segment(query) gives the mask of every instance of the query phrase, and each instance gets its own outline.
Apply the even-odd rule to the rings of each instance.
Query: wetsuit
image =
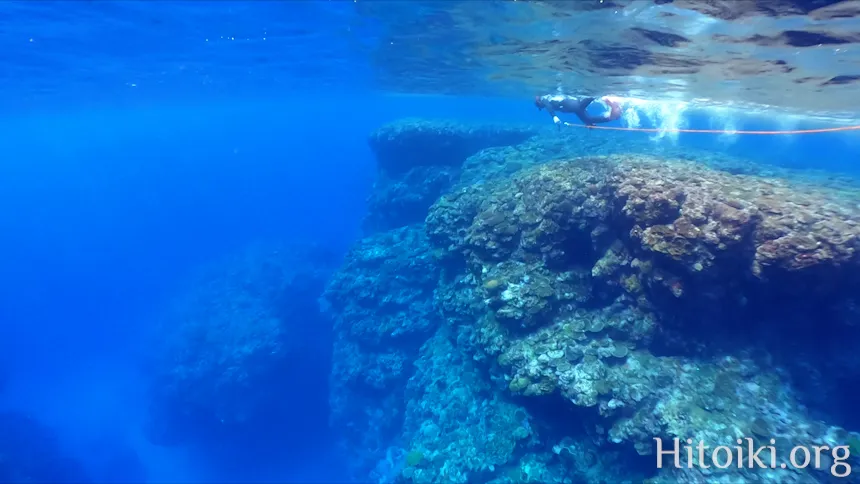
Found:
[[[622,114],[621,107],[617,102],[604,98],[601,100],[610,106],[610,113],[598,116],[591,116],[586,111],[587,107],[596,99],[592,97],[575,97],[563,95],[544,95],[535,98],[535,103],[539,110],[545,107],[557,125],[561,122],[555,113],[558,112],[575,114],[585,125],[592,126],[596,124],[610,122],[619,119]]]

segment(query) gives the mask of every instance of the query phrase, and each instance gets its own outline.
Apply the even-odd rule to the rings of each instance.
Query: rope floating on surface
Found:
[[[837,132],[856,131],[860,130],[860,125],[842,126],[838,127],[798,130],[784,130],[780,131],[756,130],[736,130],[730,131],[726,130],[704,129],[670,129],[648,128],[615,127],[603,126],[590,126],[582,124],[573,124],[564,122],[565,126],[585,128],[588,129],[622,131],[658,133],[698,133],[721,134],[756,135],[784,135],[807,134]]]

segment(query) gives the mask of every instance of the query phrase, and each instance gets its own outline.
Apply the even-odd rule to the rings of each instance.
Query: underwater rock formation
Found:
[[[164,318],[155,336],[159,342],[152,361],[150,436],[153,442],[165,445],[188,443],[217,445],[223,440],[236,446],[260,432],[270,432],[308,418],[299,414],[301,400],[293,397],[308,380],[308,370],[327,343],[330,323],[320,314],[318,299],[337,261],[325,248],[297,245],[256,246],[212,265],[191,280],[187,292],[176,299]]]
[[[496,466],[502,467],[510,461],[515,454],[524,452],[528,447],[531,431],[528,413],[517,405],[511,403],[492,391],[492,383],[486,380],[479,366],[472,361],[469,354],[456,346],[456,336],[446,328],[439,331],[424,344],[415,365],[415,373],[408,382],[405,397],[407,402],[403,430],[404,442],[408,443],[403,477],[417,483],[448,482],[466,482],[479,476],[493,476]]]
[[[860,364],[851,357],[860,343],[860,253],[860,190],[854,185],[698,153],[668,158],[624,153],[615,145],[560,142],[538,134],[516,145],[488,148],[469,156],[448,188],[430,208],[425,221],[421,252],[428,277],[420,282],[422,303],[410,298],[417,322],[436,311],[439,323],[429,324],[409,342],[409,366],[383,394],[392,418],[381,418],[380,398],[369,397],[352,410],[357,416],[375,409],[381,420],[349,437],[355,446],[372,434],[376,455],[355,456],[366,470],[378,459],[375,476],[381,482],[654,482],[831,482],[829,453],[817,469],[656,468],[655,438],[702,441],[714,448],[748,438],[760,446],[774,439],[779,463],[794,446],[846,446],[859,453],[858,422],[839,416],[840,407],[856,405],[858,396],[834,390],[858,382]],[[369,315],[386,295],[376,290],[413,279],[367,270],[376,275],[370,301],[357,289],[343,297]],[[395,237],[373,239],[374,253],[399,253],[420,237],[413,233],[404,244]],[[351,378],[360,381],[377,371],[365,365],[342,364],[361,373]],[[394,327],[383,319],[379,329],[387,334]],[[399,347],[393,340],[385,345],[385,353]],[[817,393],[823,391],[841,401],[835,403]],[[371,344],[360,353],[374,355]]]
[[[860,210],[850,200],[851,193],[792,184],[786,181],[725,174],[690,162],[673,162],[631,155],[626,157],[588,158],[542,166],[491,188],[482,185],[446,196],[434,206],[428,218],[428,235],[438,246],[476,259],[503,261],[514,256],[526,263],[584,269],[607,284],[625,288],[629,296],[645,296],[644,304],[669,303],[674,311],[682,301],[699,313],[723,317],[728,307],[739,312],[758,302],[804,295],[802,306],[808,309],[810,297],[821,297],[822,304],[853,297],[852,284],[857,282],[860,259]],[[534,276],[528,286],[516,286],[516,290],[540,291],[543,278]],[[567,296],[557,294],[553,301],[560,304]],[[541,312],[532,304],[535,317]],[[600,258],[599,268],[590,266]]]
[[[535,134],[534,129],[502,125],[494,126],[477,126],[451,122],[405,119],[385,125],[370,135],[369,144],[376,157],[378,170],[377,178],[368,201],[369,209],[364,227],[369,231],[392,229],[421,222],[426,215],[427,208],[458,178],[460,169],[467,157],[489,147],[517,144]]]
[[[372,235],[359,241],[346,255],[344,265],[334,274],[325,291],[325,298],[334,321],[334,344],[330,396],[331,424],[341,438],[341,446],[350,457],[354,473],[365,478],[378,461],[384,458],[391,441],[400,432],[405,408],[404,391],[420,347],[441,323],[431,297],[438,278],[438,268],[433,258],[422,226],[409,226]]]
[[[729,340],[725,326],[779,324],[760,315],[766,306],[780,299],[782,309],[820,326],[813,313],[838,302],[853,302],[860,260],[857,256],[860,212],[846,193],[796,186],[783,181],[725,174],[688,162],[675,162],[631,155],[624,157],[583,158],[537,166],[489,186],[478,186],[445,196],[431,210],[427,220],[428,235],[434,244],[466,267],[461,276],[482,288],[488,311],[478,324],[482,350],[497,361],[511,392],[528,396],[559,395],[579,406],[594,408],[610,442],[632,444],[640,454],[652,454],[655,437],[733,443],[736,438],[765,434],[796,445],[838,445],[837,430],[810,420],[798,399],[779,377],[747,356],[748,348],[736,348],[737,355],[712,358],[690,351],[672,356],[655,356],[656,343],[698,341],[693,335]],[[690,476],[691,470],[665,478],[672,482],[717,482],[715,475]],[[773,471],[781,482],[803,482],[797,473]],[[742,478],[725,472],[725,483]],[[834,326],[858,321],[834,321]]]

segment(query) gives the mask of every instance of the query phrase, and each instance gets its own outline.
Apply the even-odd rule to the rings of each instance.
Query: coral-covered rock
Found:
[[[530,127],[498,125],[473,125],[454,122],[417,119],[404,119],[384,125],[371,134],[369,143],[377,158],[379,168],[386,173],[393,174],[402,173],[418,166],[460,166],[467,157],[485,148],[496,146],[515,145],[534,135],[536,131]]]
[[[654,437],[723,443],[766,433],[783,442],[836,444],[827,425],[811,420],[786,379],[737,348],[738,357],[723,359],[693,352],[688,356],[655,356],[675,328],[688,337],[706,323],[717,325],[728,309],[748,324],[776,324],[770,317],[761,318],[762,308],[776,299],[795,295],[782,304],[798,312],[835,299],[854,300],[852,291],[821,290],[821,277],[838,280],[848,288],[860,270],[856,255],[860,211],[848,192],[782,180],[731,174],[693,163],[629,156],[583,158],[544,164],[444,195],[431,209],[427,219],[428,237],[444,255],[440,260],[453,269],[460,267],[486,305],[485,314],[475,318],[475,339],[481,352],[495,361],[510,393],[527,397],[559,395],[579,407],[594,409],[594,423],[606,429],[606,442],[632,446],[640,455],[653,455]],[[733,482],[757,479],[755,470],[737,470],[716,475],[702,469],[669,471],[659,477],[687,482]],[[807,482],[818,470],[791,471],[773,470],[771,478],[785,482]],[[730,332],[710,326],[715,341],[730,337]],[[579,283],[565,286],[573,274]]]
[[[707,271],[724,255],[744,262],[738,269],[756,277],[771,277],[814,267],[832,267],[860,263],[857,252],[860,247],[860,209],[849,200],[843,199],[844,193],[807,186],[795,186],[784,180],[732,175],[712,170],[693,164],[642,158],[624,163],[612,181],[617,185],[616,198],[623,201],[622,211],[634,224],[635,235],[649,251],[663,254],[683,264],[689,272]]]
[[[496,470],[516,462],[517,451],[528,446],[532,431],[528,412],[499,396],[489,397],[492,383],[484,379],[480,369],[463,350],[454,345],[456,338],[449,331],[442,329],[425,344],[416,363],[416,373],[409,381],[406,394],[408,402],[404,424],[404,437],[407,458],[401,470],[401,482],[424,483],[448,482],[453,483],[473,482],[481,476],[492,476]]]
[[[832,297],[835,287],[850,287],[858,273],[845,268],[860,266],[860,209],[845,200],[845,194],[793,184],[786,181],[728,174],[687,162],[670,162],[642,157],[609,157],[578,160],[535,167],[491,188],[481,185],[444,196],[428,215],[428,235],[442,250],[466,253],[466,260],[499,261],[513,257],[527,262],[537,260],[552,267],[594,263],[595,251],[604,252],[613,241],[622,239],[629,269],[613,285],[647,290],[672,299],[694,299],[698,305],[750,304],[749,298],[761,293],[768,298],[822,291]],[[630,280],[631,272],[639,281]]]
[[[423,134],[412,145],[406,137],[396,150],[434,153],[437,162],[421,156],[411,168],[399,165],[380,166],[379,213],[399,213],[381,207],[391,201],[416,217],[433,197],[422,226],[427,238],[417,235],[418,226],[382,234],[359,243],[360,252],[391,254],[392,266],[357,263],[333,284],[333,306],[341,318],[333,383],[336,423],[349,435],[345,442],[362,464],[356,467],[383,482],[594,483],[829,482],[827,458],[818,469],[656,468],[655,439],[705,441],[707,445],[735,445],[738,438],[751,438],[758,446],[773,437],[780,459],[795,445],[850,445],[858,434],[841,429],[860,426],[838,407],[857,405],[852,389],[860,379],[860,364],[853,356],[860,341],[859,259],[860,193],[851,183],[674,147],[661,147],[600,132],[558,132],[553,129],[509,145],[487,146],[468,154],[457,144],[431,151]],[[386,293],[415,317],[407,332],[394,336],[408,318],[389,315]],[[428,278],[417,278],[405,258],[418,259]],[[402,271],[400,285],[389,282],[396,269]]]
[[[432,301],[439,272],[422,226],[411,226],[372,235],[356,243],[348,253],[341,268],[332,277],[324,295],[334,320],[334,352],[332,365],[330,397],[332,426],[340,434],[342,446],[356,475],[365,478],[379,461],[385,461],[391,439],[400,431],[405,405],[403,397],[407,381],[414,371],[414,363],[420,347],[441,323]]]
[[[326,288],[325,298],[336,316],[335,329],[338,334],[346,336],[351,340],[370,346],[394,345],[405,340],[417,348],[434,328],[436,323],[432,301],[432,292],[438,277],[438,268],[432,255],[422,226],[411,226],[405,228],[379,233],[361,240],[349,250],[340,269],[333,275]]]
[[[368,213],[364,222],[365,229],[369,232],[391,229],[422,222],[430,205],[453,184],[457,177],[456,167],[419,166],[397,176],[391,176],[383,172],[379,174],[367,199]]]
[[[369,209],[364,225],[368,231],[385,230],[422,222],[430,205],[457,181],[463,163],[468,157],[486,148],[516,144],[534,135],[535,131],[529,127],[473,125],[451,122],[443,122],[414,119],[405,119],[381,127],[370,136],[369,143],[377,161],[378,175],[368,201]]]

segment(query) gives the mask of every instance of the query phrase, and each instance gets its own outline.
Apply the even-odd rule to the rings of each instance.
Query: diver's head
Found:
[[[535,104],[538,109],[541,110],[545,107],[544,101],[542,100],[540,96],[535,96]]]

